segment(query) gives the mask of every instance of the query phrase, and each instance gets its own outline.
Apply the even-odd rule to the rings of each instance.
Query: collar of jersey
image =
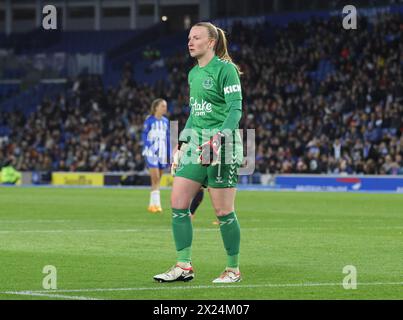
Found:
[[[213,57],[206,66],[202,67],[201,68],[198,64],[197,67],[198,65],[198,69],[203,70],[204,70],[210,66],[214,61],[218,59],[217,55],[214,55]]]

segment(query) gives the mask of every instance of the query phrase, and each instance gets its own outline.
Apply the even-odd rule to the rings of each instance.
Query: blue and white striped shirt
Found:
[[[145,121],[143,130],[142,134],[143,148],[143,156],[147,157],[148,161],[155,163],[157,162],[163,164],[169,163],[170,157],[170,143],[169,124],[169,120],[165,117],[161,117],[161,119],[156,118],[154,115],[150,115]]]

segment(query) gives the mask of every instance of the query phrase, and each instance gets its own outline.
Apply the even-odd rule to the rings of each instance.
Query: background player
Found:
[[[169,141],[169,120],[164,116],[167,111],[167,102],[163,99],[157,99],[152,102],[151,109],[151,114],[146,118],[142,134],[143,148],[143,156],[145,157],[145,161],[150,173],[151,183],[151,190],[148,211],[152,213],[162,212],[160,197],[160,181],[163,174],[163,170],[168,167],[170,146]]]

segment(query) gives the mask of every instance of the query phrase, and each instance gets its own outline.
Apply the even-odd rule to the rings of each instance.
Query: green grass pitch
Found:
[[[0,299],[306,299],[403,299],[403,195],[395,194],[321,193],[241,191],[237,194],[236,209],[241,226],[241,269],[244,281],[236,284],[218,285],[210,283],[224,269],[226,259],[219,228],[212,224],[214,216],[207,192],[194,222],[193,261],[196,275],[194,280],[188,283],[179,282],[167,284],[153,282],[152,275],[165,271],[175,263],[175,253],[170,223],[169,190],[162,190],[163,214],[152,215],[146,211],[149,195],[149,190],[127,189],[20,188],[0,188]],[[57,290],[45,290],[42,285],[45,265],[54,265],[57,270]],[[347,265],[354,265],[357,271],[357,290],[343,289],[343,268]]]

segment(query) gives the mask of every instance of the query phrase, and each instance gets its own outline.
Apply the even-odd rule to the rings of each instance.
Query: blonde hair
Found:
[[[228,51],[228,43],[226,35],[224,30],[220,28],[209,22],[200,22],[193,25],[195,26],[204,27],[207,29],[208,33],[210,39],[214,39],[216,42],[214,49],[215,53],[220,59],[228,61],[233,63],[237,70],[240,75],[242,74],[241,70],[240,70],[239,66],[234,63]]]

